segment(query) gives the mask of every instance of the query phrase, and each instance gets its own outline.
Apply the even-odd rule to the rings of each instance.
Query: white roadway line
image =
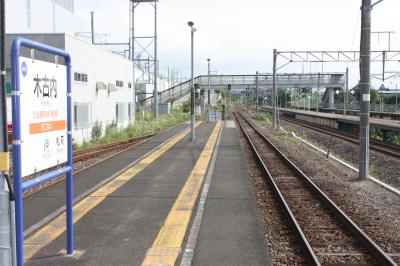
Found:
[[[208,169],[207,174],[200,198],[199,200],[195,217],[194,216],[192,227],[191,227],[188,239],[181,261],[180,266],[191,266],[200,229],[202,218],[207,197],[211,181],[213,175],[219,148],[221,135],[226,122],[222,126],[218,136],[213,155]]]
[[[91,188],[82,193],[74,198],[73,201],[74,204],[78,202],[90,194],[122,173],[155,151],[165,144],[179,135],[182,131],[188,129],[185,127],[173,136],[160,144],[156,147],[141,156],[131,163],[122,168],[118,171],[95,185]],[[65,211],[66,207],[64,204],[63,206],[57,209],[25,230],[24,231],[24,238],[25,238],[39,229],[45,225]]]

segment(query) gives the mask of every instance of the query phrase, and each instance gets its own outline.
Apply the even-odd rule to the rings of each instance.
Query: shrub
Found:
[[[92,128],[92,138],[93,140],[97,140],[101,137],[103,130],[103,128],[102,123],[96,120],[96,121],[93,127]]]
[[[111,134],[111,136],[115,134],[117,130],[117,122],[114,120],[112,120],[112,122],[106,126],[105,131],[106,136],[110,136]]]
[[[391,136],[389,140],[391,143],[398,145],[400,145],[400,136]]]
[[[185,103],[184,101],[181,107],[182,109],[183,114],[184,113],[189,113],[191,109],[191,102],[189,101],[185,101]]]

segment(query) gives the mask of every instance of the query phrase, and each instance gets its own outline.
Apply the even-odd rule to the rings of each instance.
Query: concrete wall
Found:
[[[6,33],[13,33],[21,32],[28,33],[52,33],[59,32],[73,34],[75,23],[75,18],[74,13],[57,4],[54,4],[54,14],[53,11],[53,1],[49,0],[6,0]],[[73,4],[74,0],[68,0]]]
[[[334,120],[321,117],[312,116],[300,114],[295,113],[295,119],[321,125],[329,127],[336,129],[338,129],[338,122]]]
[[[126,118],[117,122],[119,127],[126,127],[129,123],[129,103],[131,108],[131,122],[134,122],[135,117],[133,100],[134,100],[133,68],[133,62],[103,49],[84,42],[64,34],[18,34],[18,36],[22,36],[30,39],[48,44],[66,50],[71,54],[72,64],[72,92],[74,104],[87,104],[90,108],[86,124],[74,124],[73,138],[78,143],[91,139],[91,135],[93,124],[97,121],[101,122],[104,130],[106,125],[117,119],[116,114],[116,105],[120,103]],[[83,73],[87,76],[87,82],[78,81],[74,80],[74,72]],[[7,46],[6,54],[10,54],[10,48],[11,42],[17,35],[12,34],[6,36]],[[49,55],[43,56],[35,52],[35,58],[42,60],[53,62],[55,58]],[[97,81],[106,84],[106,89],[97,91],[96,86]],[[7,60],[7,81],[10,82],[10,60]],[[113,84],[117,90],[108,92],[109,84]],[[116,80],[123,82],[123,86],[116,86]],[[11,113],[11,106],[8,104],[8,113]],[[22,55],[27,56],[28,52],[24,50]],[[128,83],[131,83],[131,88],[128,88]],[[83,115],[78,112],[78,115]],[[73,116],[75,119],[75,112]]]
[[[133,62],[121,56],[104,49],[82,41],[68,35],[61,34],[8,34],[6,37],[6,54],[9,55],[12,40],[17,36],[22,36],[29,39],[67,50],[71,54],[72,62],[72,75],[73,103],[78,106],[73,109],[82,117],[78,105],[87,105],[89,109],[88,118],[84,124],[80,123],[74,124],[74,139],[78,144],[85,140],[90,140],[93,125],[97,121],[102,123],[104,131],[107,124],[117,120],[117,104],[120,105],[119,112],[123,111],[125,118],[117,121],[120,128],[125,127],[131,122],[134,122],[135,114],[135,103],[134,105],[135,86],[134,82],[141,77],[141,71],[137,69],[133,70]],[[54,62],[54,57],[50,55],[35,52],[35,59]],[[158,91],[169,89],[167,79],[158,79]],[[87,82],[73,80],[75,72],[87,75]],[[10,60],[8,56],[6,61],[7,73],[7,79],[10,83]],[[105,86],[106,90],[96,90],[96,82],[102,82]],[[154,88],[152,84],[145,85],[147,92],[152,92]],[[22,56],[30,56],[30,51],[27,49],[22,49]],[[116,91],[109,91],[110,84],[115,87]],[[123,86],[117,86],[117,80],[123,82]],[[9,104],[7,112],[11,113],[11,107]],[[74,122],[77,120],[74,113]],[[133,78],[133,72],[135,75],[135,81]],[[131,82],[131,88],[127,85]]]
[[[133,62],[122,57],[81,41],[66,35],[65,42],[66,50],[71,53],[72,63],[72,73],[76,72],[88,74],[88,82],[73,81],[73,103],[91,103],[90,125],[86,127],[75,128],[74,137],[78,143],[85,139],[90,139],[93,124],[97,121],[101,122],[104,129],[107,124],[117,120],[116,113],[116,103],[125,103],[124,110],[127,118],[117,123],[119,127],[125,127],[129,124],[128,109],[128,104],[131,103],[131,121],[134,121],[133,103],[134,96],[133,75]],[[101,82],[107,85],[107,89],[96,91],[96,82]],[[117,91],[109,91],[108,84],[115,84]],[[116,80],[123,81],[123,87],[116,87]],[[132,84],[131,88],[128,88],[128,83]]]

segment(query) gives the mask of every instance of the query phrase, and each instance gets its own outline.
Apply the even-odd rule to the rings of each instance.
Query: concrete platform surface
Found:
[[[233,123],[229,123],[220,131],[220,123],[203,123],[196,129],[196,141],[189,141],[189,134],[181,134],[157,150],[142,158],[138,162],[81,201],[75,204],[75,247],[76,253],[72,256],[65,256],[66,236],[65,232],[59,229],[60,225],[54,224],[55,219],[41,229],[28,237],[33,238],[42,231],[49,231],[29,242],[25,249],[35,248],[36,242],[45,238],[52,239],[48,244],[38,249],[25,264],[30,265],[179,265],[192,227],[203,185],[203,180],[207,173],[211,176],[209,190],[192,262],[193,265],[269,265],[270,261],[264,236],[259,224],[252,185],[247,175],[244,161]],[[79,177],[76,183],[76,195],[116,172],[183,129],[183,125],[143,145],[139,150],[121,154],[115,161],[103,163],[86,173],[85,178]],[[34,197],[35,205],[28,200],[24,205],[33,208],[26,213],[27,226],[32,224],[63,204],[63,186],[61,185]],[[43,206],[43,210],[34,213],[38,206]],[[212,165],[212,154],[217,155]]]
[[[83,172],[74,176],[74,197],[75,197],[86,191],[106,178],[110,176],[145,154],[176,134],[189,126],[186,124],[182,124],[158,135],[137,146],[97,165],[97,166],[90,168]],[[27,230],[33,225],[59,208],[65,205],[65,182],[60,183],[47,189],[24,200],[24,229]]]
[[[288,112],[312,116],[336,120],[349,122],[355,124],[359,124],[360,119],[359,116],[348,115],[338,114],[319,112],[302,110],[288,109],[284,108],[280,108],[280,110]],[[396,120],[392,120],[375,118],[369,118],[370,124],[376,126],[376,127],[380,127],[388,129],[400,130],[400,121]]]
[[[218,151],[207,197],[197,242],[192,262],[193,265],[271,265],[271,261],[263,232],[260,223],[261,221],[258,216],[253,187],[245,166],[245,160],[241,150],[236,129],[234,125],[233,121],[226,121],[225,126],[222,131]]]

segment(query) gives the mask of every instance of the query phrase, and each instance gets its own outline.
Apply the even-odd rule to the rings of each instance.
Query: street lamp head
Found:
[[[191,21],[190,20],[187,24],[189,25],[187,26],[193,27],[194,25],[195,24]]]
[[[207,61],[210,62],[210,58],[207,58]]]

